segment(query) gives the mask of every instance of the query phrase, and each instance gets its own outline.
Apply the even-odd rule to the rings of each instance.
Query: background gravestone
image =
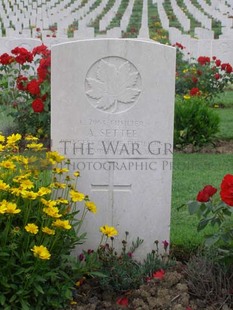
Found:
[[[152,248],[155,240],[169,240],[172,172],[173,115],[175,74],[175,48],[147,41],[120,39],[96,39],[60,44],[52,47],[52,135],[53,149],[62,153],[71,159],[72,169],[80,171],[79,190],[89,194],[90,198],[95,202],[98,208],[98,214],[88,214],[84,229],[89,234],[83,248],[88,249],[97,247],[101,237],[99,227],[106,224],[115,226],[119,232],[118,241],[114,244],[116,248],[121,248],[121,242],[127,230],[130,234],[129,241],[134,240],[139,237],[145,240],[137,252],[138,257],[144,257]]]

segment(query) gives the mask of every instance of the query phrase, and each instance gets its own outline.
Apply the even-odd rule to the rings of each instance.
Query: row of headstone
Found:
[[[194,6],[190,0],[184,0],[184,4],[186,5],[187,9],[190,13],[197,21],[201,23],[202,27],[203,27],[210,30],[212,29],[212,20],[206,15],[202,12],[195,6]]]
[[[176,1],[177,0],[171,0],[171,4],[173,11],[173,12],[176,16],[178,20],[185,32],[189,32],[190,30],[190,20],[187,16],[179,6]]]
[[[102,12],[107,5],[108,4],[108,0],[102,0],[102,2],[94,9],[90,11],[81,19],[79,19],[79,26],[87,26],[97,18]]]
[[[121,3],[121,0],[116,0],[114,4],[110,10],[105,14],[99,22],[99,31],[105,31],[106,29],[110,24],[114,17],[115,17]]]
[[[197,0],[197,1],[201,6],[206,13],[211,16],[215,19],[221,22],[222,26],[225,27],[232,27],[232,19],[233,18],[229,17],[233,15],[233,10],[232,8],[228,8],[228,12],[222,11],[221,10],[221,6],[220,9],[215,5],[208,5],[206,1],[202,0]]]
[[[200,56],[207,56],[211,57],[216,56],[224,62],[228,63],[233,64],[233,39],[212,39],[208,38],[197,39],[193,38],[189,35],[185,35],[181,33],[181,31],[176,28],[169,28],[169,40],[171,44],[175,44],[178,42],[185,47],[183,51],[184,55],[187,60],[196,59]]]

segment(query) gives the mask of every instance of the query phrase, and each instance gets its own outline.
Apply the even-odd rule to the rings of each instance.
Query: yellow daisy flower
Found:
[[[95,202],[88,201],[84,203],[86,204],[85,205],[88,210],[93,213],[96,213],[97,212],[97,208],[95,204],[93,203]]]
[[[38,196],[38,194],[32,191],[28,191],[24,189],[23,190],[22,188],[21,193],[22,198],[26,198],[28,199],[35,200]]]
[[[2,161],[0,164],[0,166],[7,169],[13,170],[17,167],[16,166],[13,162],[9,160],[4,160],[6,161]]]
[[[72,226],[70,224],[68,220],[63,220],[57,219],[52,225],[58,228],[60,228],[67,229],[67,230],[71,229]]]
[[[49,216],[53,218],[58,218],[62,216],[63,215],[59,214],[59,209],[56,207],[45,207],[44,209],[43,207],[43,212],[47,214]]]
[[[16,203],[8,202],[6,208],[6,212],[4,213],[15,214],[19,213],[22,211],[19,209],[17,209],[17,207]]]
[[[70,190],[69,195],[70,193],[71,200],[74,202],[80,202],[84,200],[85,196],[84,194],[74,190]]]
[[[55,235],[55,230],[51,229],[47,227],[43,227],[42,229],[42,233],[43,232],[49,235]]]
[[[101,227],[100,228],[100,232],[108,237],[113,237],[117,235],[118,233],[118,232],[114,227],[106,225],[105,225]]]
[[[33,252],[34,256],[44,260],[49,260],[51,256],[51,255],[46,247],[42,245],[38,246],[35,245],[31,250]]]
[[[11,187],[7,184],[2,180],[0,180],[0,190],[7,190]]]
[[[13,134],[7,137],[7,145],[10,146],[14,145],[16,142],[20,141],[22,137],[21,134],[16,133],[18,134]]]
[[[39,230],[37,225],[33,223],[29,223],[25,226],[25,230],[29,233],[33,234],[37,234]]]
[[[51,193],[51,189],[50,189],[46,187],[41,187],[40,189],[39,187],[38,193],[37,191],[38,196],[43,196]]]

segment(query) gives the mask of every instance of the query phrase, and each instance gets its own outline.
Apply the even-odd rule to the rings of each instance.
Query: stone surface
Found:
[[[98,208],[98,214],[89,214],[83,229],[89,234],[83,248],[88,249],[97,247],[101,238],[99,227],[106,224],[115,226],[120,233],[114,247],[121,248],[121,242],[125,235],[125,231],[129,232],[129,242],[139,237],[145,241],[137,252],[137,256],[141,258],[151,251],[155,240],[169,240],[170,220],[172,162],[173,118],[175,63],[175,49],[167,46],[146,41],[121,39],[95,39],[56,45],[52,47],[52,139],[53,149],[65,154],[71,161],[71,166],[75,171],[79,170],[81,174],[79,190],[89,194],[91,200],[95,201]]]

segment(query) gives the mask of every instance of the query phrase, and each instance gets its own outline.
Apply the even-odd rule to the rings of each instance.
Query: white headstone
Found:
[[[84,229],[88,235],[87,241],[83,244],[84,249],[97,248],[101,235],[98,228],[106,224],[115,227],[119,232],[118,241],[114,245],[118,250],[122,246],[121,242],[125,235],[125,231],[129,231],[129,242],[139,237],[145,241],[137,252],[137,257],[142,258],[152,250],[154,241],[169,240],[172,172],[173,113],[175,74],[175,48],[148,41],[125,39],[94,39],[60,44],[52,47],[52,106],[51,131],[53,148],[71,159],[71,166],[75,171],[80,170],[79,190],[87,193],[96,204],[98,209],[97,215],[90,214],[85,222]]]

